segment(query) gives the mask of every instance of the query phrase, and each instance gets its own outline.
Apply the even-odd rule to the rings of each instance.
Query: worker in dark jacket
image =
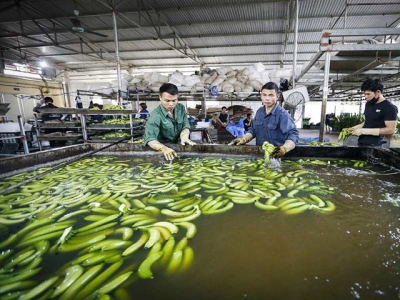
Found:
[[[39,113],[39,109],[58,108],[58,107],[53,104],[54,100],[50,97],[45,97],[44,99],[40,101],[40,102],[37,106],[33,108],[33,111]],[[57,114],[42,114],[41,117],[42,122],[50,121],[51,120],[64,120],[67,115]]]

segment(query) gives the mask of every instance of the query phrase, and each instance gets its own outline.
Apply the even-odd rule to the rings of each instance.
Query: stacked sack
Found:
[[[265,70],[265,66],[259,62],[240,71],[239,70],[235,70],[230,66],[217,69],[203,75],[200,79],[205,85],[209,85],[211,87],[216,86],[219,92],[237,92],[239,98],[246,98],[254,91],[260,91],[263,84],[270,81],[269,72]]]
[[[287,69],[279,69],[271,71],[267,71],[262,63],[258,62],[241,70],[234,69],[229,66],[211,70],[204,68],[202,76],[194,75],[185,75],[178,71],[176,71],[170,75],[162,75],[157,72],[147,72],[141,75],[131,76],[133,75],[123,75],[122,82],[122,90],[126,90],[129,85],[130,90],[149,91],[158,92],[160,86],[165,83],[171,83],[176,85],[181,92],[188,92],[203,91],[205,87],[209,88],[216,87],[219,92],[236,93],[240,99],[248,98],[253,91],[260,91],[263,85],[271,80],[275,82],[279,85],[279,78],[282,77],[288,79],[291,75],[291,70]],[[118,88],[118,82],[117,79],[111,83],[115,93]]]

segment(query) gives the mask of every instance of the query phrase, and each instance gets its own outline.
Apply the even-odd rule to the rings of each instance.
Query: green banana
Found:
[[[101,235],[96,235],[98,236],[91,237],[84,241],[83,240],[79,243],[73,244],[69,243],[65,243],[59,246],[58,251],[60,252],[64,252],[75,251],[89,246],[105,239],[106,237],[107,236],[103,234]]]
[[[124,260],[122,259],[117,262],[116,262],[99,275],[94,279],[79,292],[76,296],[77,299],[83,299],[88,296],[96,290],[103,283],[118,270],[121,266]]]
[[[108,293],[114,290],[115,289],[129,278],[133,272],[131,271],[121,275],[108,283],[101,288],[100,288],[98,292],[101,293]]]
[[[129,240],[131,236],[132,236],[134,231],[133,230],[132,228],[127,227],[123,227],[121,228],[120,228],[116,230],[115,229],[115,233],[122,233],[122,239],[125,240]]]
[[[178,232],[179,228],[174,224],[170,222],[162,221],[149,225],[145,227],[163,227],[167,229],[172,233],[170,234],[176,234]]]
[[[197,231],[197,228],[195,224],[188,222],[178,222],[173,224],[176,224],[174,225],[181,226],[187,230],[186,235],[186,236],[188,239],[193,238]]]
[[[20,273],[14,276],[7,278],[0,278],[1,280],[1,284],[2,286],[5,285],[31,278],[32,277],[42,270],[42,268],[36,268],[34,269],[30,269],[26,271]]]
[[[86,226],[82,227],[81,228],[76,231],[78,232],[84,232],[88,230],[92,229],[109,222],[112,222],[120,218],[120,214],[114,214],[102,219],[103,220],[98,221]]]
[[[233,202],[229,202],[225,207],[219,209],[213,210],[204,211],[203,214],[205,215],[209,215],[225,213],[226,212],[234,207],[234,203]]]
[[[166,270],[167,274],[171,274],[176,272],[179,268],[181,264],[182,260],[183,254],[182,250],[177,250],[179,251],[174,251],[170,261]]]
[[[295,208],[291,209],[285,211],[286,214],[298,214],[303,212],[309,209],[310,208],[310,204],[304,204]]]
[[[202,212],[198,206],[197,207],[196,205],[195,210],[191,215],[185,217],[175,218],[174,217],[173,222],[177,223],[182,222],[192,221],[200,216]]]
[[[161,212],[161,214],[165,215],[165,216],[177,218],[181,217],[185,217],[190,215],[195,212],[195,209],[191,210],[193,211],[181,212],[177,212],[172,210],[166,209],[162,209]]]
[[[13,291],[20,290],[22,290],[26,288],[30,288],[37,284],[36,283],[35,281],[17,281],[19,282],[15,282],[8,284],[0,286],[0,295],[6,293]]]
[[[61,296],[58,300],[63,300],[74,299],[75,295],[79,292],[80,288],[86,284],[87,284],[94,278],[95,278],[102,269],[104,267],[104,263],[92,267],[84,273],[69,286]]]
[[[162,251],[164,252],[164,253],[161,259],[161,263],[162,265],[166,265],[170,260],[172,256],[175,246],[175,241],[174,237],[171,237],[165,244]]]
[[[188,270],[190,266],[192,263],[194,257],[194,253],[193,249],[189,246],[186,246],[183,251],[183,257],[180,268],[183,272],[184,271]]]
[[[280,208],[274,205],[263,204],[258,200],[255,201],[255,206],[260,209],[265,210],[277,210]]]
[[[144,228],[141,230],[146,230],[149,234],[149,238],[144,246],[146,250],[152,247],[155,243],[159,241],[161,235],[159,229],[158,231],[157,227],[150,227],[148,228]]]
[[[139,277],[143,279],[146,279],[153,278],[153,274],[151,270],[151,266],[159,259],[160,259],[164,252],[162,251],[160,251],[148,257],[143,261],[139,267],[138,272]]]
[[[310,194],[309,197],[316,202],[317,202],[318,207],[322,207],[326,206],[324,201],[322,200],[317,196],[316,195]]]
[[[231,200],[236,204],[250,204],[255,202],[260,199],[259,197],[245,198],[232,197]]]
[[[57,276],[56,276],[48,279],[43,282],[32,289],[28,292],[27,293],[23,293],[18,299],[30,300],[31,299],[37,299],[36,297],[47,290],[57,281],[59,277]]]
[[[137,242],[133,244],[129,247],[122,253],[123,256],[127,256],[133,253],[143,246],[144,246],[146,242],[147,242],[149,238],[149,234],[147,232],[143,232],[141,237]]]
[[[318,208],[322,211],[329,212],[333,212],[336,208],[336,206],[330,201],[325,201],[325,202],[327,206],[328,207],[324,207]]]

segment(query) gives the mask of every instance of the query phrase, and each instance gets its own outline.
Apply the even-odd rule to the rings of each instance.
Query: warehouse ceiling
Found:
[[[16,0],[0,2],[0,55],[5,63],[21,62],[38,63],[43,60],[60,71],[68,70],[72,81],[109,81],[116,78],[117,60],[115,37],[114,16],[118,35],[119,57],[123,72],[137,73],[146,71],[171,72],[175,70],[188,71],[198,70],[202,67],[216,68],[228,65],[235,67],[246,66],[260,61],[271,69],[280,67],[291,68],[294,59],[295,21],[296,11],[295,0],[269,0],[263,1],[249,0],[79,0]],[[400,0],[299,0],[297,58],[298,65],[307,65],[318,51],[323,29],[400,29]],[[352,91],[367,76],[379,76],[397,92],[399,91],[400,47],[399,33],[384,35],[375,34],[358,36],[331,37],[334,45],[365,43],[371,44],[371,50],[362,54],[349,51],[333,51],[331,61],[331,82],[338,95],[347,90]],[[310,91],[318,91],[323,79],[324,55],[298,82],[308,86]],[[371,43],[378,43],[383,47],[373,48]]]

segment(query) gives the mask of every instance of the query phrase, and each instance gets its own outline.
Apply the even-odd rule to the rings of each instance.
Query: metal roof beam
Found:
[[[354,36],[374,36],[395,35],[400,35],[400,28],[364,28],[360,28],[358,29],[333,29],[323,30],[322,33],[330,33],[330,37],[338,37],[347,36],[345,37]]]
[[[226,37],[251,36],[249,35],[256,36],[265,36],[266,34],[270,35],[274,34],[281,35],[284,33],[281,31],[271,31],[269,32],[254,32],[232,33],[222,33],[210,35],[211,34],[197,35],[189,35],[181,36],[181,39],[202,38],[222,38]],[[154,41],[154,37],[145,37],[139,38],[119,39],[119,42],[124,42],[147,41]],[[49,46],[53,46],[52,44],[46,43],[36,45],[27,45],[19,47],[14,48],[26,49],[31,48],[35,48]],[[57,43],[60,45],[75,45],[79,44],[79,41],[69,41],[67,42],[63,42]],[[107,40],[97,41],[96,44],[113,43],[114,41],[112,38]],[[174,34],[170,34],[162,37],[164,40],[169,39],[174,40]],[[320,31],[309,31],[305,30],[303,31],[299,31],[299,33],[320,33]],[[320,41],[316,42],[317,43]]]
[[[283,17],[281,18],[259,19],[248,19],[226,20],[206,22],[198,22],[182,23],[170,25],[176,27],[190,25],[217,25],[233,23],[237,24],[238,23],[259,22],[263,22],[288,21]],[[144,29],[155,28],[151,25],[146,25],[140,26],[138,23],[131,19],[128,20],[135,25],[133,26],[123,26],[117,27],[121,30]],[[333,16],[319,16],[317,17],[307,16],[305,17],[299,17],[299,20],[314,19],[321,19],[335,17]],[[112,31],[112,27],[102,27],[98,28],[93,29],[99,31]],[[17,34],[10,34],[1,36],[3,38],[14,38],[20,36]],[[70,33],[70,30],[63,30],[57,29],[57,33],[61,34],[64,33]],[[44,33],[40,32],[35,32],[29,34],[30,36],[41,35]],[[350,16],[357,17],[368,17],[373,15],[352,15]],[[391,14],[384,14],[385,17],[392,16],[398,16],[398,14],[395,13]],[[124,12],[118,12],[119,16],[128,17],[124,16],[128,13]],[[168,25],[164,25],[160,25],[161,28],[168,27]],[[33,19],[31,20],[24,20],[27,21],[36,21]],[[14,21],[10,23],[14,23],[18,21]],[[382,15],[381,13],[376,15]],[[80,18],[84,18],[81,15]],[[48,33],[52,33],[50,30]],[[0,25],[3,24],[1,21]],[[38,22],[42,20],[41,18]]]

